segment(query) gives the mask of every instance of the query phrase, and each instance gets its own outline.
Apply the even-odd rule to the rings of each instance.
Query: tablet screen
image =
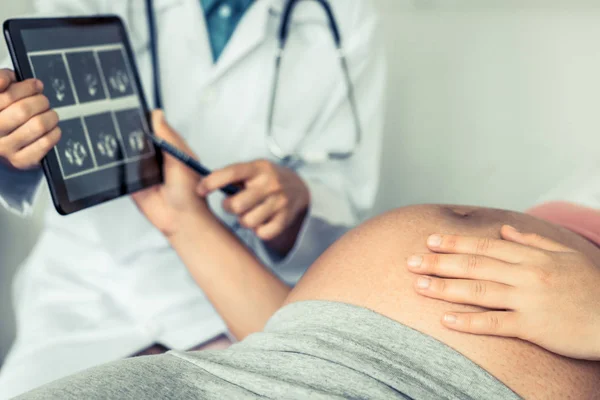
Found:
[[[32,75],[44,83],[44,94],[48,97],[51,106],[60,116],[61,140],[54,149],[56,163],[49,162],[50,170],[54,166],[63,182],[68,201],[74,202],[104,193],[118,192],[122,194],[139,188],[144,180],[157,181],[161,174],[154,146],[145,134],[149,129],[145,113],[146,106],[138,86],[139,80],[119,26],[106,25],[64,26],[24,29],[20,31],[23,45]]]

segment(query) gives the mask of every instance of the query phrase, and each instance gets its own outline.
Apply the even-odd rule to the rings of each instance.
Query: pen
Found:
[[[148,135],[154,144],[167,153],[174,157],[199,174],[204,177],[210,175],[211,171],[206,168],[196,160],[190,156],[168,142],[152,134],[148,133]],[[240,187],[233,185],[228,185],[220,189],[222,192],[229,196],[239,193]]]

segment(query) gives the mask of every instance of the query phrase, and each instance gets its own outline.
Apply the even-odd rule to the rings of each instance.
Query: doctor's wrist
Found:
[[[167,239],[173,244],[173,242],[180,242],[187,239],[194,238],[199,236],[208,229],[215,228],[213,227],[220,223],[208,207],[199,207],[191,211],[182,213],[178,216],[175,229],[167,235]]]

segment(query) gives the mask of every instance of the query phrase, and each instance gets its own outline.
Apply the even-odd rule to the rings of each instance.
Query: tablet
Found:
[[[4,22],[4,32],[18,80],[37,78],[45,84],[44,93],[59,116],[62,136],[55,148],[43,159],[42,164],[49,186],[54,205],[59,213],[65,215],[114,199],[162,182],[162,154],[146,135],[150,130],[150,117],[127,34],[122,21],[116,16],[100,17],[35,19],[14,19]]]

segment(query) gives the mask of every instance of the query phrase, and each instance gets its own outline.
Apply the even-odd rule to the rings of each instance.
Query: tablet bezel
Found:
[[[143,113],[149,128],[151,125],[150,112],[144,94],[135,58],[127,32],[121,19],[115,15],[105,15],[107,16],[48,18],[26,18],[10,19],[4,22],[3,29],[10,54],[15,68],[15,72],[19,81],[35,77],[29,63],[26,50],[21,33],[22,30],[92,26],[112,26],[119,30],[120,36],[131,66],[133,76]],[[58,162],[55,152],[51,151],[42,161],[42,167],[48,183],[54,205],[59,214],[66,215],[121,197],[163,182],[163,158],[161,150],[153,143],[155,156],[141,161],[158,163],[158,175],[148,177],[140,176],[140,180],[133,183],[122,181],[119,187],[76,200],[71,201],[68,196],[67,187],[58,167]]]

